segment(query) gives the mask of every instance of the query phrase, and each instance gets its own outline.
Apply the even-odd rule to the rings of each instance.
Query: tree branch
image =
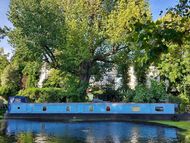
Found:
[[[52,51],[51,50],[47,45],[42,44],[42,47],[44,50],[46,52],[44,53],[46,60],[48,60],[50,64],[52,62],[54,67],[57,67],[58,66],[57,61]],[[51,59],[51,61],[48,60],[48,57]],[[45,54],[47,54],[46,56]],[[47,57],[48,54],[48,57]]]
[[[0,39],[2,39],[7,36],[7,34],[10,30],[8,27],[4,26],[4,28],[1,28],[0,26]]]
[[[97,61],[109,61],[105,59],[108,57],[116,54],[120,51],[127,48],[129,46],[126,45],[122,46],[120,45],[116,45],[118,46],[113,46],[111,51],[104,54],[101,54],[94,56],[93,60],[94,62]],[[109,62],[111,62],[110,60]]]

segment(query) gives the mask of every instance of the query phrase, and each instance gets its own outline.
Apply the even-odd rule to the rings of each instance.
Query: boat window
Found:
[[[139,112],[140,111],[140,107],[138,106],[133,106],[132,109],[133,112]]]
[[[109,112],[111,110],[109,105],[108,107],[107,105],[106,110],[107,111]]]
[[[93,112],[94,108],[93,110],[93,106],[89,106],[89,111],[92,112]]]
[[[21,103],[21,99],[19,98],[15,98],[14,103]]]
[[[156,106],[158,107],[155,107],[155,111],[162,112],[164,111],[164,107],[160,106]]]
[[[67,112],[70,112],[70,106],[67,106],[66,109]]]
[[[43,106],[43,109],[41,110],[46,111],[47,110],[46,106]]]
[[[20,107],[17,107],[17,109],[20,109]]]

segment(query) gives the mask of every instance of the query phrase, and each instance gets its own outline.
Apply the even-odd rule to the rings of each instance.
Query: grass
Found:
[[[154,123],[168,126],[175,127],[179,129],[180,129],[180,130],[179,134],[183,143],[190,143],[190,121],[149,121],[149,123]]]
[[[188,121],[151,121],[149,122],[158,123],[163,125],[167,125],[171,126],[184,130],[190,130],[190,122]]]

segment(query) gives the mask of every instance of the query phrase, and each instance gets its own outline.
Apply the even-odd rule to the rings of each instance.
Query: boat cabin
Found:
[[[28,98],[23,96],[11,96],[10,98],[9,96],[8,104],[15,103],[28,103]]]

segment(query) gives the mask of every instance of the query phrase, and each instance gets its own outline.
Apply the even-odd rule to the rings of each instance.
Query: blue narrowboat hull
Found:
[[[7,113],[5,118],[8,119],[21,119],[46,121],[127,121],[142,120],[140,121],[147,120],[180,120],[179,115],[175,114],[119,114],[121,113],[115,114],[54,114],[56,113],[52,114],[30,114],[11,114]],[[188,118],[190,119],[189,116]]]
[[[106,102],[102,103],[44,103],[40,104],[36,103],[13,103],[9,104],[8,109],[8,110],[5,117],[11,119],[29,119],[42,120],[46,120],[77,121],[94,121],[92,120],[99,121],[106,120],[115,121],[115,120],[119,121],[138,120],[169,120],[177,118],[177,116],[175,113],[176,104],[160,103],[149,103],[145,104],[141,103],[113,103]]]

